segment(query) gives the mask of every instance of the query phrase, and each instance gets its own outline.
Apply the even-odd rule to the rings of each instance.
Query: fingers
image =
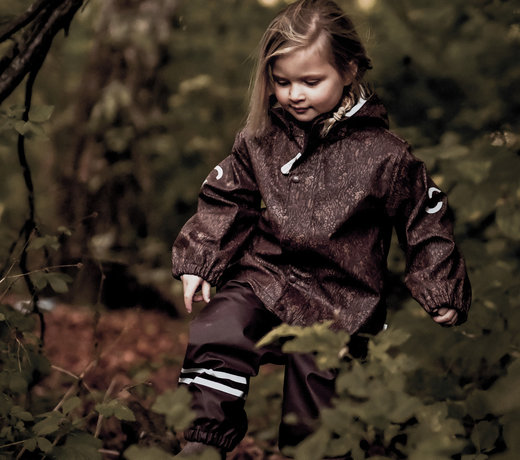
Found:
[[[200,277],[195,275],[190,275],[186,274],[181,276],[181,278],[183,285],[184,297],[184,301],[185,307],[188,313],[192,313],[192,306],[193,302],[198,302],[203,300],[206,302],[210,302],[210,295],[211,285]],[[202,288],[202,292],[197,292],[200,286]]]
[[[203,281],[202,284],[202,300],[204,300],[207,304],[210,300],[210,296],[211,286],[207,281]]]
[[[188,313],[192,313],[192,303],[194,300],[197,301],[195,293],[199,285],[202,280],[198,277],[191,275],[182,275],[181,279],[183,283],[184,301],[185,307]]]
[[[458,319],[458,312],[454,309],[445,307],[441,307],[436,311],[437,315],[433,316],[433,320],[437,323],[444,326],[452,326],[456,324]]]

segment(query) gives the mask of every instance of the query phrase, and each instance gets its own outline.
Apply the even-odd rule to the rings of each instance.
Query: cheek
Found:
[[[287,98],[286,93],[287,93],[283,88],[279,88],[279,87],[274,89],[274,94],[278,102],[283,103]]]
[[[321,94],[321,98],[322,104],[326,104],[327,109],[331,109],[335,107],[340,101],[343,94],[343,85],[331,85]]]

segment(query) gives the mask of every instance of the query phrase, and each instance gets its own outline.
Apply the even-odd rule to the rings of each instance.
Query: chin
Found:
[[[317,115],[313,114],[298,114],[293,112],[292,114],[295,119],[301,122],[309,122],[315,119]]]

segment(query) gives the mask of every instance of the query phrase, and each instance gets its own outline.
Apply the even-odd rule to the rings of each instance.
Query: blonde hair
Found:
[[[246,129],[251,135],[260,136],[270,127],[269,111],[273,89],[272,67],[276,58],[315,44],[324,45],[330,57],[330,62],[341,75],[351,75],[354,79],[344,97],[337,112],[324,122],[322,135],[326,135],[336,121],[342,117],[359,99],[363,95],[367,95],[369,90],[363,79],[366,70],[371,69],[371,63],[352,22],[339,6],[333,0],[298,0],[281,11],[269,25],[260,42],[255,71],[253,75]]]

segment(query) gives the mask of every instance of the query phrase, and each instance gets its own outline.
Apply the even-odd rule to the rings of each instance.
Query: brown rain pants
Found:
[[[185,438],[190,441],[198,441],[228,451],[232,450],[246,434],[248,425],[244,405],[248,390],[250,377],[257,375],[260,365],[267,362],[285,365],[285,372],[282,407],[282,421],[279,433],[279,448],[296,445],[312,432],[321,408],[329,406],[333,396],[336,372],[332,370],[320,371],[315,365],[312,356],[305,354],[285,354],[277,347],[272,346],[261,348],[255,347],[258,341],[281,322],[274,314],[267,310],[247,283],[231,281],[224,286],[191,322],[186,355],[179,382],[188,385],[193,398],[192,405],[198,415],[191,428],[185,432]],[[295,414],[299,423],[289,424],[283,421],[286,414]]]

